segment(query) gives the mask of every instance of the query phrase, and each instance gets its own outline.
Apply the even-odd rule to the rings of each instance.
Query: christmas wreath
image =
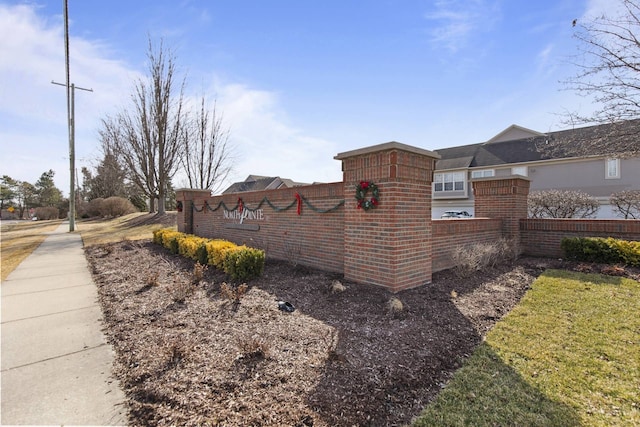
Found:
[[[366,181],[361,181],[356,187],[356,193],[355,197],[357,200],[357,208],[367,210],[372,209],[378,206],[379,202],[379,190],[376,184],[372,182]],[[371,191],[371,198],[367,200],[367,194]]]

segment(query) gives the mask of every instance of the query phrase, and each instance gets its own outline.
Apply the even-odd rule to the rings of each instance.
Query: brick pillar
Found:
[[[179,189],[176,190],[176,203],[182,203],[182,211],[177,213],[177,227],[178,231],[189,234],[193,234],[194,230],[193,209],[193,202],[198,197],[208,196],[211,194],[210,190]]]
[[[429,151],[395,142],[391,142],[339,154],[334,158],[342,161],[345,202],[344,227],[345,231],[344,273],[347,280],[384,286],[394,292],[430,283],[432,275],[431,201],[433,173],[438,155]],[[361,180],[375,183],[379,189],[379,206],[367,211],[357,208],[356,187]]]
[[[527,202],[527,198],[529,193],[530,181],[529,177],[517,176],[480,178],[472,180],[473,189],[475,201],[475,217],[499,218],[503,219],[503,225],[502,227],[504,236],[519,241],[520,235],[519,220],[528,217]]]

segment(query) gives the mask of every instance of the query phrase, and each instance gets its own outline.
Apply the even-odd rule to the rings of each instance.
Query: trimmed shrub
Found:
[[[102,202],[100,211],[102,217],[116,217],[125,215],[136,212],[138,211],[135,207],[128,199],[116,196],[107,198]]]
[[[609,244],[619,255],[625,264],[632,266],[640,266],[640,241],[629,241],[610,238],[607,239]]]
[[[572,238],[564,238],[561,242],[561,247],[567,259],[577,261],[603,263],[613,264],[618,263],[634,266],[640,266],[640,242],[634,241],[628,241],[611,238],[591,237],[576,237]]]
[[[154,244],[162,245],[163,239],[163,234],[169,230],[171,229],[163,229],[153,230],[153,236],[152,240]]]
[[[179,254],[195,261],[199,261],[199,256],[198,251],[200,247],[205,245],[208,239],[192,235],[184,235],[177,239],[179,247]],[[207,264],[206,260],[203,264]]]
[[[40,220],[48,220],[59,219],[59,214],[60,212],[58,208],[52,207],[39,207],[35,209],[35,216]]]
[[[235,280],[245,280],[260,276],[263,273],[265,260],[265,254],[263,250],[242,246],[241,246],[233,250],[228,251],[224,263],[224,270],[229,276]]]
[[[224,270],[224,262],[228,251],[233,249],[237,247],[234,243],[224,240],[212,240],[206,243],[206,247],[208,255],[208,263],[219,269]]]
[[[172,253],[182,255],[200,263],[212,265],[228,274],[234,279],[247,279],[260,276],[264,271],[265,255],[264,251],[244,246],[238,246],[231,242],[224,240],[212,240],[179,232],[170,228],[166,228],[153,231],[153,242],[169,249]]]
[[[102,216],[102,206],[104,202],[105,198],[97,198],[89,201],[85,213],[90,217],[98,217]]]

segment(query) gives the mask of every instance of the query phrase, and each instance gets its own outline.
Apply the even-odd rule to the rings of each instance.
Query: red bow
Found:
[[[239,213],[242,214],[243,210],[243,202],[241,198],[238,198],[238,203],[237,201]]]
[[[295,196],[297,200],[297,214],[300,215],[301,215],[302,201],[302,200],[301,196],[297,193],[296,192]]]

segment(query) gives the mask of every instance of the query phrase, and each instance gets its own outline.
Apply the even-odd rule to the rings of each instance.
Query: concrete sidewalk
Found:
[[[101,331],[103,326],[101,310],[97,300],[97,289],[92,280],[84,254],[80,234],[68,232],[68,223],[63,223],[56,231],[51,233],[41,245],[11,273],[1,286],[1,425],[13,424],[48,425],[126,425],[126,410],[123,393],[111,373],[113,354]]]

